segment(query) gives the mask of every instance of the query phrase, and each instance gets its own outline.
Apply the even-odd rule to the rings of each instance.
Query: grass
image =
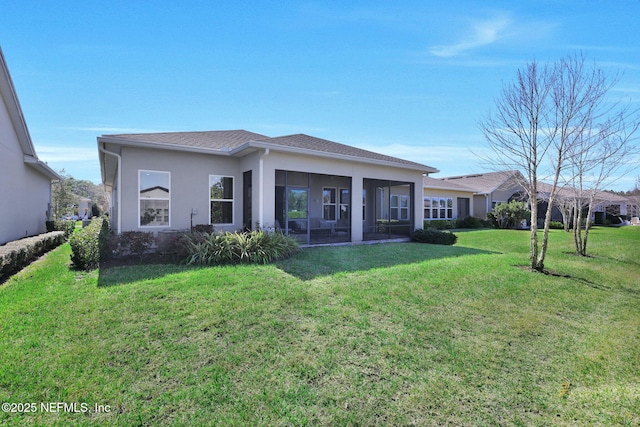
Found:
[[[276,265],[201,268],[170,265],[116,267],[84,274],[69,269],[69,245],[60,247],[0,287],[0,401],[38,404],[36,413],[0,413],[0,423],[15,425],[349,425],[634,425],[640,424],[640,295],[639,228],[594,228],[590,237],[591,259],[572,255],[571,235],[553,230],[547,267],[559,275],[542,275],[516,267],[528,264],[528,233],[508,230],[461,231],[456,246],[423,245],[410,243],[312,248]],[[87,412],[45,412],[38,406],[44,402],[86,403]],[[109,405],[110,412],[95,412],[95,404]]]

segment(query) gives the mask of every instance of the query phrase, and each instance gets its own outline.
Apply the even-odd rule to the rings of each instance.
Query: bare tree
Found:
[[[592,214],[596,204],[607,202],[599,196],[604,188],[623,175],[622,171],[629,168],[627,161],[633,154],[636,148],[631,144],[633,136],[637,131],[640,124],[637,118],[633,118],[637,111],[630,112],[626,109],[622,109],[612,117],[607,118],[599,124],[592,123],[575,145],[571,147],[571,153],[569,157],[570,179],[570,187],[573,191],[575,203],[574,212],[573,231],[576,254],[586,257],[589,232],[592,224]],[[581,225],[581,220],[584,216],[585,220],[584,230]]]
[[[578,151],[575,147],[580,145],[592,130],[593,123],[607,116],[608,111],[603,108],[605,97],[614,82],[596,66],[587,66],[582,55],[572,55],[541,67],[535,60],[517,72],[516,82],[505,86],[496,102],[496,113],[489,115],[481,124],[481,128],[495,157],[490,161],[495,167],[523,170],[527,181],[522,184],[529,199],[531,210],[530,268],[543,272],[547,248],[552,209],[558,192],[566,178],[563,174],[571,163],[567,160]],[[537,221],[539,196],[539,184],[544,180],[549,180],[546,198],[548,205],[544,220],[542,238],[539,242]]]

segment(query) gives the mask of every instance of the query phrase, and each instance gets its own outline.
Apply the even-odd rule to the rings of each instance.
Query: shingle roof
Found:
[[[401,164],[409,166],[433,169],[425,165],[418,163],[374,152],[335,142],[303,134],[290,135],[265,139],[260,141],[266,143],[294,148],[309,150],[340,155]]]
[[[105,135],[102,138],[120,139],[124,142],[132,142],[154,144],[161,144],[194,148],[202,148],[223,151],[231,151],[249,143],[253,143],[298,149],[370,160],[393,163],[434,172],[436,169],[422,164],[369,151],[343,144],[303,134],[296,134],[271,138],[267,136],[243,130],[179,132]]]
[[[206,148],[225,151],[240,147],[242,145],[252,140],[258,140],[268,138],[267,136],[243,130],[223,130],[220,131],[171,132],[106,135],[105,136],[124,139],[128,141],[132,141],[146,143],[155,143],[200,148]]]
[[[444,180],[450,182],[454,182],[471,188],[478,193],[486,194],[494,191],[509,181],[512,177],[516,177],[520,172],[512,170],[510,171],[504,171],[458,176],[442,178]]]
[[[460,191],[473,192],[477,192],[473,188],[463,185],[455,181],[448,181],[444,179],[433,178],[428,176],[423,177],[423,186],[427,188],[434,189],[455,190]]]

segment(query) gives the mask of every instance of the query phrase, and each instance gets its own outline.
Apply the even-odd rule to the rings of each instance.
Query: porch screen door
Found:
[[[309,188],[288,188],[287,193],[287,219],[287,234],[296,238],[301,242],[307,244],[309,243],[309,229],[308,206],[308,200]]]

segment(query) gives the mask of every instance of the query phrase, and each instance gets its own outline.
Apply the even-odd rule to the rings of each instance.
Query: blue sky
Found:
[[[607,71],[624,73],[610,96],[640,105],[640,0],[593,1],[371,1],[229,2],[207,1],[22,1],[4,2],[0,16],[0,41],[39,158],[79,179],[100,180],[96,136],[113,133],[242,129],[273,136],[303,133],[427,164],[440,169],[439,177],[486,171],[474,153],[484,152],[484,140],[477,123],[493,109],[503,83],[512,81],[518,68],[532,60],[549,61],[580,51]],[[638,170],[612,187],[623,190],[632,189]]]

